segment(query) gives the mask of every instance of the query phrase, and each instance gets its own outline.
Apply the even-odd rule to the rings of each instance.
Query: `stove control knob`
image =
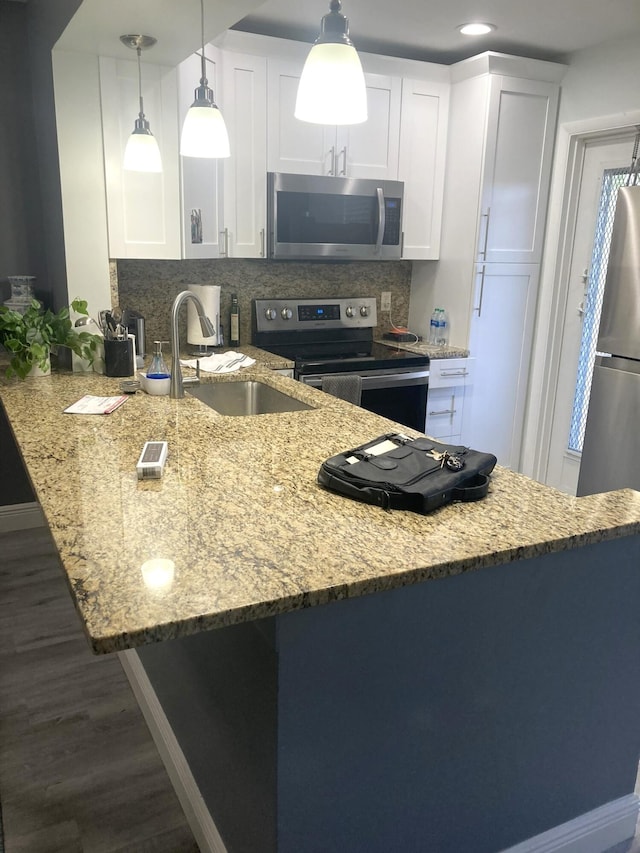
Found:
[[[352,306],[348,306],[345,313],[348,318],[352,318],[354,315],[354,310]]]
[[[362,305],[360,308],[360,315],[363,317],[367,317],[369,314],[369,309],[366,305]]]
[[[292,309],[286,307],[281,310],[281,315],[283,320],[289,320],[292,318],[293,314]]]
[[[277,315],[276,309],[272,308],[266,308],[264,313],[267,320],[275,320]]]

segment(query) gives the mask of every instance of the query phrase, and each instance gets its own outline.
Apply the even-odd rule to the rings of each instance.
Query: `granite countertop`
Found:
[[[94,652],[105,653],[345,598],[451,575],[640,532],[640,493],[629,490],[575,499],[505,469],[496,468],[488,497],[478,503],[449,505],[427,516],[371,507],[325,491],[315,483],[317,471],[323,459],[395,428],[389,421],[258,366],[205,382],[257,378],[316,407],[310,411],[248,417],[223,417],[188,394],[183,401],[137,393],[108,416],[63,414],[63,409],[85,394],[118,395],[120,381],[92,374],[62,373],[25,381],[0,379],[0,394],[35,489],[52,532],[75,603]],[[135,466],[145,440],[168,440],[169,455],[162,480],[138,481]],[[174,561],[174,575],[149,571],[148,561],[160,558]]]
[[[470,356],[469,349],[453,346],[438,346],[422,341],[414,343],[406,342],[395,342],[387,339],[379,338],[376,342],[392,348],[401,349],[427,356],[432,360],[455,358],[465,358]]]

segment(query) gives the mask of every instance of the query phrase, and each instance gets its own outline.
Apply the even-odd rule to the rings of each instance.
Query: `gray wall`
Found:
[[[0,113],[3,117],[0,128],[0,281],[3,285],[3,299],[8,294],[7,275],[34,275],[38,278],[36,294],[55,309],[67,303],[66,274],[51,57],[52,47],[80,4],[80,0],[32,0],[27,4],[0,0]]]

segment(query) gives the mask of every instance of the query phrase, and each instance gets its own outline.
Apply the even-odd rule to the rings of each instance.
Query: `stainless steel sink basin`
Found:
[[[188,388],[188,393],[223,415],[234,416],[243,416],[309,410],[315,408],[279,390],[256,380],[241,380],[229,382],[205,383]]]

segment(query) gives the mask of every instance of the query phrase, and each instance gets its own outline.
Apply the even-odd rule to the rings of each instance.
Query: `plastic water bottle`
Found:
[[[430,319],[430,323],[428,340],[430,344],[437,345],[438,332],[439,326],[439,315],[440,309],[436,308],[433,312]]]
[[[449,323],[447,314],[444,309],[440,308],[439,311],[439,319],[437,329],[437,335],[436,344],[439,346],[447,346],[449,341]]]

